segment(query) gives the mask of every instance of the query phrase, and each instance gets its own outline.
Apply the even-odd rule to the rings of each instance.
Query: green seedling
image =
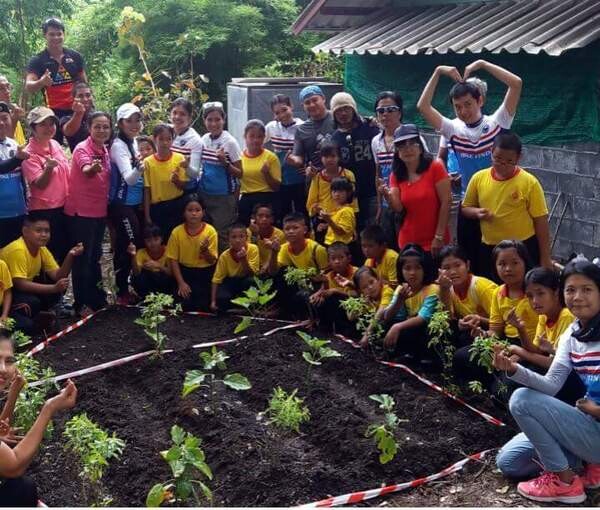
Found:
[[[226,374],[219,380],[215,372],[217,370],[222,372],[227,369],[225,361],[229,358],[223,351],[219,351],[214,345],[210,351],[201,352],[200,356],[203,366],[203,370],[190,370],[186,372],[182,392],[182,399],[201,387],[205,387],[209,389],[212,413],[216,414],[216,384],[219,382],[228,387],[237,391],[243,391],[251,388],[251,383],[246,377],[239,373]]]
[[[382,340],[385,335],[385,329],[381,321],[377,319],[376,312],[363,296],[358,297],[350,297],[341,301],[341,305],[351,320],[356,321],[356,329],[362,335],[368,332],[368,337],[369,345],[374,352],[374,354],[378,354],[383,347]]]
[[[231,302],[244,308],[251,315],[242,318],[241,322],[236,327],[234,333],[239,333],[251,326],[253,322],[253,318],[261,316],[265,311],[270,303],[275,298],[277,291],[271,291],[274,281],[270,279],[264,280],[254,277],[255,285],[244,291],[243,295],[231,300]]]
[[[443,365],[443,371],[442,375],[447,389],[451,386],[456,386],[453,382],[452,368],[453,366],[453,360],[456,349],[452,342],[452,329],[450,323],[450,313],[445,308],[442,302],[438,302],[437,309],[432,316],[428,325],[428,331],[430,339],[427,346],[435,351],[442,361]]]
[[[18,348],[23,348],[23,347],[32,343],[31,337],[19,330],[16,330],[16,321],[9,317],[2,322],[1,327],[11,333],[11,337],[15,346]]]
[[[91,489],[90,495],[93,502],[100,506],[107,506],[112,500],[104,491],[101,481],[110,460],[119,459],[125,446],[125,442],[115,436],[115,432],[111,435],[88,418],[85,412],[71,418],[66,424],[63,434],[66,439],[65,447],[77,455],[81,468],[79,475],[84,481],[84,493],[88,483]]]
[[[284,276],[284,280],[288,286],[296,285],[299,289],[309,291],[314,291],[312,280],[318,273],[317,269],[313,268],[304,269],[288,266],[285,271]]]
[[[308,363],[307,378],[309,382],[312,366],[322,364],[322,360],[335,357],[341,357],[341,354],[337,351],[329,347],[330,341],[316,338],[302,331],[297,331],[298,337],[299,335],[309,348],[309,351],[303,351],[302,356],[304,360]]]
[[[147,336],[151,339],[155,346],[155,357],[161,357],[167,337],[165,333],[161,331],[161,325],[166,321],[168,316],[173,316],[181,312],[181,305],[174,305],[174,298],[170,295],[159,293],[151,293],[144,299],[142,307],[141,317],[135,320],[135,324],[142,326]]]
[[[484,394],[485,390],[481,381],[477,380],[473,380],[468,382],[468,387],[471,392],[478,395]]]
[[[269,422],[278,427],[299,433],[301,424],[310,420],[310,411],[304,404],[304,399],[297,397],[297,388],[288,395],[281,387],[277,387],[273,391],[268,407],[265,412],[270,418]]]
[[[486,369],[489,374],[493,373],[494,369],[493,363],[494,357],[494,345],[501,345],[505,350],[511,345],[508,341],[499,339],[495,334],[491,336],[479,336],[475,338],[469,349],[469,361],[475,361],[477,365]]]
[[[55,372],[50,368],[43,368],[38,360],[23,354],[16,354],[16,365],[23,378],[25,379],[25,385],[19,394],[15,406],[13,422],[14,427],[24,434],[32,427],[38,416],[41,409],[44,404],[51,389],[58,389],[58,384],[49,382],[49,380],[55,376]],[[53,430],[53,424],[50,422],[44,434],[44,438],[51,438]],[[37,381],[48,381],[35,387],[31,387],[30,384]]]
[[[201,440],[175,424],[171,429],[172,446],[167,450],[160,452],[161,456],[170,466],[173,478],[163,483],[155,484],[148,493],[146,500],[146,507],[159,507],[163,502],[176,503],[187,503],[192,497],[195,507],[205,506],[196,488],[200,488],[205,500],[212,501],[212,491],[206,484],[198,479],[203,476],[210,480],[214,479],[212,472],[206,461],[205,455],[201,447]]]
[[[405,422],[409,420],[400,420],[394,412],[395,401],[390,395],[384,394],[375,395],[370,395],[369,398],[379,403],[379,408],[384,411],[384,419],[383,423],[369,425],[365,434],[366,437],[374,437],[379,451],[380,451],[379,460],[381,464],[385,464],[393,460],[398,450],[398,445],[395,436],[397,430],[400,422]]]

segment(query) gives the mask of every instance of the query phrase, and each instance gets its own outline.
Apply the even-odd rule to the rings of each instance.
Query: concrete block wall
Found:
[[[554,239],[553,256],[558,259],[564,259],[572,253],[582,253],[589,258],[600,256],[600,144],[587,144],[583,150],[525,145],[520,165],[535,175],[540,181],[544,190],[551,215],[550,222],[551,235]],[[425,137],[431,151],[436,153],[439,143],[439,136],[429,133]]]

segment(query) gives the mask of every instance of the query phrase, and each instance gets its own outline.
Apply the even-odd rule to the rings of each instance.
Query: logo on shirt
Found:
[[[519,198],[519,194],[518,190],[516,190],[512,192],[511,197],[514,200],[518,200]]]

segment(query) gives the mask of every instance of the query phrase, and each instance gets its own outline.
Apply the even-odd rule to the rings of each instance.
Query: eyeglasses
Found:
[[[420,142],[418,138],[413,138],[415,139],[411,139],[400,141],[395,143],[396,149],[401,150],[407,148],[412,148],[418,146],[420,146]]]
[[[497,165],[500,166],[514,166],[518,163],[517,162],[516,160],[508,160],[501,158],[492,155],[492,162]]]
[[[376,113],[380,114],[387,113],[391,113],[395,112],[400,111],[400,107],[396,106],[382,106],[384,107],[379,107],[375,109]]]
[[[202,106],[203,110],[205,110],[209,108],[218,108],[223,109],[223,103],[219,101],[214,101],[212,102],[208,102],[204,103],[203,108]]]

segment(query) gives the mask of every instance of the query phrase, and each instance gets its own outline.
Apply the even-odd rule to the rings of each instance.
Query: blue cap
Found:
[[[299,96],[300,102],[302,102],[309,97],[315,95],[319,95],[325,97],[325,96],[322,90],[319,86],[315,85],[310,85],[305,87],[300,91]]]

